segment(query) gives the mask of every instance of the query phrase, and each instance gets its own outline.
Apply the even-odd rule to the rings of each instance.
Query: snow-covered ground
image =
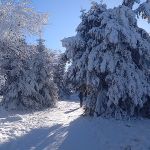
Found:
[[[57,108],[49,109],[43,111],[28,113],[11,112],[7,112],[3,110],[0,111],[0,150],[150,150],[150,120],[145,120],[119,121],[112,119],[108,119],[85,117],[81,115],[83,111],[79,106],[78,101],[59,101]]]

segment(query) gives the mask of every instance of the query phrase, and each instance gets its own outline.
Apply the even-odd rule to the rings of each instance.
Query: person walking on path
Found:
[[[80,86],[79,89],[79,95],[80,103],[80,107],[84,106],[83,105],[83,101],[85,96],[86,98],[86,85],[84,84]]]

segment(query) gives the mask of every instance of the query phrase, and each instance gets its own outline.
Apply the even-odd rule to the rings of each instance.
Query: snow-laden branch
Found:
[[[150,0],[147,0],[147,1],[141,4],[135,11],[138,17],[140,16],[144,19],[147,19],[149,24],[150,22]]]
[[[22,36],[28,34],[28,33],[33,34],[39,34],[44,24],[45,25],[47,22],[48,18],[47,14],[44,14],[38,13],[31,8],[27,0],[21,0],[17,1],[13,0],[2,0],[0,6],[0,35],[1,39],[7,39],[11,40],[15,38],[22,38]]]

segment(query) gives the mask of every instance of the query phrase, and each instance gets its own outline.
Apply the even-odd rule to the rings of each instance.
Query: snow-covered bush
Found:
[[[92,115],[95,113],[98,115],[118,117],[145,115],[150,115],[150,36],[145,30],[138,27],[137,24],[136,14],[148,17],[150,17],[149,13],[150,7],[149,1],[141,4],[137,10],[132,10],[133,2],[140,2],[136,0],[124,0],[123,4],[112,9],[107,9],[105,4],[99,4],[93,1],[91,9],[88,12],[82,11],[81,22],[77,28],[77,32],[76,36],[67,38],[62,41],[64,47],[66,47],[66,53],[67,57],[72,63],[69,69],[68,76],[73,85],[77,87],[86,84],[87,95],[86,98],[86,112]]]

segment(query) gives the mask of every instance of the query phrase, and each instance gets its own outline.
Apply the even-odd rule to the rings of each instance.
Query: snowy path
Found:
[[[4,111],[0,111],[0,150],[150,150],[150,120],[126,121],[107,120],[107,119],[98,118],[82,117],[82,109],[79,108],[79,104],[76,102],[62,101],[58,103],[58,108],[48,109],[44,111],[23,114],[17,114],[9,113]]]

